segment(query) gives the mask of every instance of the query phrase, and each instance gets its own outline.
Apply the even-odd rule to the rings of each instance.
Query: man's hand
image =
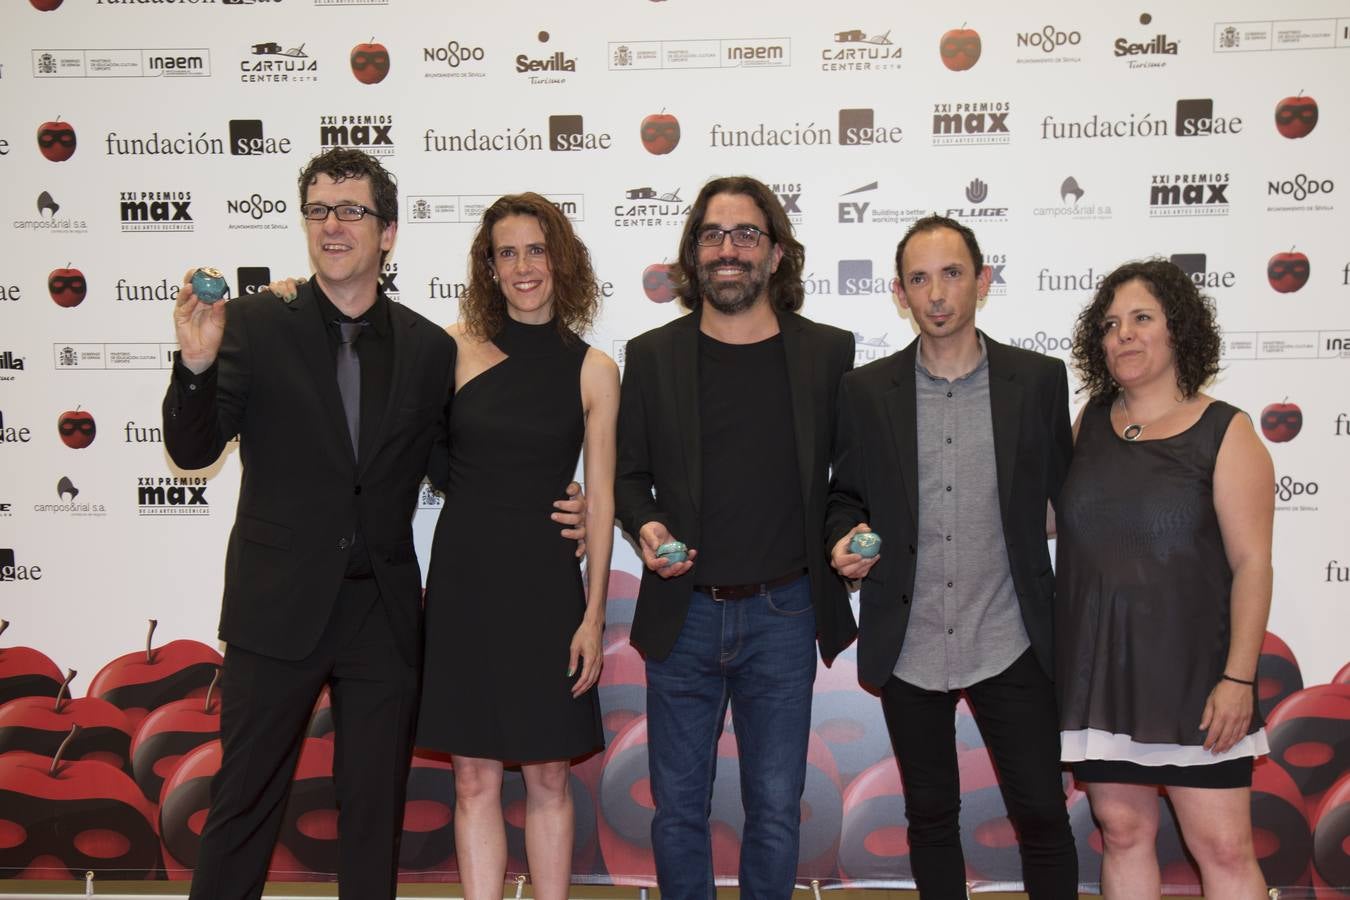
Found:
[[[226,315],[226,301],[222,300],[212,304],[203,303],[196,296],[191,285],[191,278],[197,267],[193,267],[187,271],[178,293],[173,311],[175,330],[180,350],[180,358],[185,367],[195,374],[199,374],[209,368],[216,360],[222,341]]]
[[[679,577],[689,571],[693,566],[697,551],[691,547],[688,551],[688,557],[686,561],[676,563],[656,555],[657,549],[664,544],[676,540],[661,522],[651,521],[642,526],[639,533],[639,547],[644,563],[648,569],[654,571],[663,578]]]
[[[574,635],[570,643],[568,677],[576,675],[579,659],[581,663],[581,672],[571,690],[572,696],[576,698],[588,691],[598,681],[603,663],[602,642],[602,625],[584,618]]]
[[[870,532],[870,526],[865,523],[860,523],[852,529],[835,544],[831,556],[831,565],[840,575],[850,580],[859,580],[865,576],[880,558],[880,554],[870,558],[864,558],[860,555],[849,550],[849,544],[855,534]]]
[[[579,559],[584,557],[586,552],[586,529],[585,525],[586,499],[578,483],[574,481],[567,486],[566,492],[569,499],[554,501],[553,505],[556,511],[551,514],[553,521],[566,525],[561,532],[564,538],[576,540],[578,544],[575,555]]]
[[[294,300],[298,293],[298,286],[308,281],[306,277],[302,276],[298,278],[286,278],[269,283],[266,290],[286,301]]]

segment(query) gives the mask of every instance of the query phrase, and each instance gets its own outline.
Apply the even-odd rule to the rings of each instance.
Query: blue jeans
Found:
[[[815,671],[815,620],[808,577],[745,599],[718,602],[695,590],[684,625],[671,653],[664,661],[646,660],[650,784],[655,807],[651,838],[662,900],[705,900],[715,895],[709,820],[718,743],[729,701],[738,749],[742,801],[745,813],[739,868],[740,897],[783,899],[793,891],[798,858],[800,820]]]

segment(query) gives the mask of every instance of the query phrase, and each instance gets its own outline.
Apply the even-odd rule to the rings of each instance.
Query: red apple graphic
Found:
[[[126,712],[134,730],[150,711],[175,700],[203,697],[223,660],[219,653],[205,644],[190,640],[176,640],[158,648],[151,647],[157,620],[151,619],[145,650],[122,655],[105,665],[91,681],[87,693],[109,701]]]
[[[390,71],[390,56],[384,44],[374,42],[373,37],[371,42],[358,44],[351,50],[350,63],[352,72],[357,80],[365,84],[375,84],[383,81]]]
[[[643,289],[648,299],[658,303],[670,302],[676,295],[675,287],[670,275],[670,266],[664,262],[648,266],[643,273]]]
[[[1289,403],[1286,397],[1283,401],[1266,406],[1262,411],[1260,418],[1260,427],[1267,440],[1276,443],[1288,442],[1300,433],[1303,422],[1302,410],[1295,404]]]
[[[61,440],[65,445],[74,449],[82,449],[88,447],[94,441],[96,434],[96,424],[92,414],[78,407],[74,410],[62,412],[58,418],[58,433]]]
[[[162,845],[166,875],[172,880],[189,880],[197,866],[201,839],[210,805],[210,782],[219,770],[222,752],[222,743],[217,739],[205,743],[183,755],[178,764],[163,782],[159,804],[157,825]]]
[[[63,0],[29,0],[30,4],[36,9],[40,11],[53,11],[61,6]]]
[[[173,701],[157,708],[143,719],[129,745],[132,772],[145,797],[153,803],[159,802],[164,781],[171,776],[185,755],[206,743],[220,738],[220,698],[216,691],[220,669],[204,697]]]
[[[675,116],[667,113],[663,110],[659,113],[646,116],[642,121],[640,131],[641,140],[645,150],[654,155],[669,154],[679,143],[681,135],[680,124]]]
[[[399,863],[400,868],[415,871],[432,871],[455,865],[453,816],[455,797],[453,769],[448,756],[429,753],[414,755],[408,777]]]
[[[69,308],[76,307],[85,299],[87,292],[87,281],[80,269],[72,268],[67,263],[67,267],[52,270],[48,278],[48,287],[51,298],[58,306]]]
[[[35,696],[53,698],[59,693],[63,680],[60,670],[50,658],[34,648],[23,646],[0,648],[0,705],[19,697]],[[0,636],[8,629],[10,622],[0,618]]]
[[[64,759],[70,745],[64,743],[54,757],[18,751],[0,755],[0,834],[7,839],[0,842],[0,869],[18,873],[19,878],[82,878],[86,871],[115,872],[118,879],[141,880],[152,877],[159,866],[158,840],[153,826],[155,810],[141,795],[133,780],[119,769],[104,762]],[[72,726],[70,741],[78,739],[79,725]]]
[[[982,50],[980,35],[972,29],[967,29],[964,22],[961,28],[950,30],[943,34],[940,43],[940,57],[944,65],[951,71],[963,71],[971,69],[979,60]]]
[[[338,861],[336,797],[332,780],[333,742],[306,737],[302,746],[271,867],[276,880],[305,880],[306,873],[335,873]],[[208,819],[210,782],[220,769],[223,748],[219,740],[206,743],[188,753],[163,785],[159,814],[159,828],[169,878],[189,877],[199,858],[201,835]]]
[[[1275,125],[1281,135],[1290,139],[1299,139],[1305,137],[1313,131],[1318,123],[1319,113],[1318,106],[1314,98],[1306,96],[1301,93],[1296,96],[1284,98],[1278,103],[1274,113]]]
[[[1267,270],[1268,280],[1272,288],[1280,293],[1289,293],[1297,291],[1306,284],[1310,276],[1310,262],[1304,254],[1291,248],[1288,252],[1277,253],[1269,259]]]
[[[51,757],[69,739],[64,758],[102,761],[130,773],[129,750],[131,740],[130,727],[123,712],[111,704],[96,698],[69,699],[69,683],[77,673],[70,668],[56,698],[36,697],[18,698],[0,706],[0,754],[15,751],[25,751]],[[68,738],[73,725],[81,726],[77,737]]]
[[[61,121],[59,116],[55,120],[42,123],[37,132],[37,141],[39,150],[46,159],[56,162],[66,161],[72,157],[76,149],[76,132],[70,123]]]

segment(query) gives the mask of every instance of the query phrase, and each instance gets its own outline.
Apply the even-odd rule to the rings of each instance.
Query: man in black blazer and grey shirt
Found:
[[[1018,834],[1025,884],[1031,900],[1076,897],[1077,866],[1060,774],[1058,728],[1051,674],[1054,579],[1046,542],[1046,523],[1066,473],[1071,451],[1066,370],[1062,362],[997,343],[975,329],[975,309],[987,292],[991,276],[971,230],[946,217],[931,216],[914,223],[897,247],[897,300],[911,315],[921,335],[904,350],[849,374],[841,381],[838,437],[826,526],[833,565],[845,578],[862,579],[859,660],[860,679],[878,689],[903,780],[913,874],[923,900],[960,900],[966,896],[958,817],[960,798],[953,709],[964,690],[994,761],[1010,817]],[[866,559],[848,549],[854,534],[872,529],[883,538],[881,555]]]
[[[706,899],[714,894],[708,809],[722,723],[730,701],[739,753],[745,813],[738,886],[744,898],[789,896],[795,880],[817,636],[822,657],[831,661],[857,631],[844,587],[830,571],[822,530],[838,381],[854,360],[853,335],[797,316],[803,300],[801,277],[804,253],[775,194],[754,178],[718,178],[703,187],[684,229],[675,281],[689,314],[628,342],[620,408],[616,507],[623,528],[636,540],[645,565],[630,640],[646,656],[648,748],[655,813],[651,838],[662,897]],[[688,546],[688,560],[672,563],[657,551],[676,538]]]

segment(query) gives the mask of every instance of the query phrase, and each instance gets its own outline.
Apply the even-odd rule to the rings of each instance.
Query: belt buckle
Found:
[[[727,598],[723,596],[719,597],[719,590],[718,586],[709,586],[707,590],[713,602],[718,603],[725,602]]]

